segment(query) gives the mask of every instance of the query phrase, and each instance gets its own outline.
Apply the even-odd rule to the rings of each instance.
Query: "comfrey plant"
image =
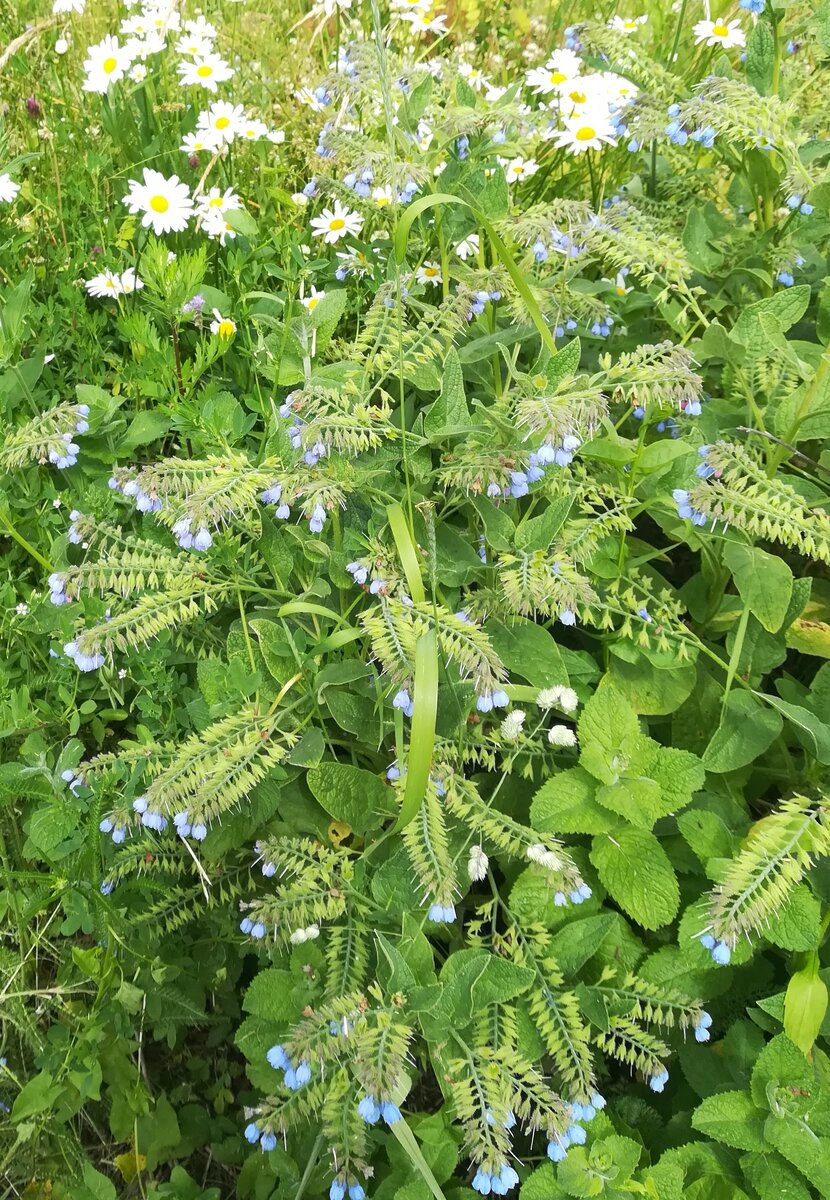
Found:
[[[92,277],[85,257],[68,305],[96,348],[93,368],[59,369],[35,344],[55,305],[29,310],[32,278],[4,296],[1,388],[26,388],[0,451],[7,478],[0,515],[33,582],[14,614],[21,683],[3,715],[20,753],[0,785],[26,812],[8,845],[45,869],[2,865],[27,892],[11,904],[22,977],[72,1032],[46,1035],[12,995],[11,1141],[80,1163],[80,1142],[31,1121],[53,1108],[65,1126],[105,1092],[114,1163],[128,1184],[209,1142],[203,1177],[239,1192],[346,1199],[481,1196],[718,1195],[717,1175],[739,1196],[827,1194],[827,1034],[828,678],[830,525],[826,514],[828,190],[823,91],[812,68],[830,49],[826,16],[794,15],[790,54],[779,5],[747,3],[723,18],[695,5],[557,24],[530,14],[527,36],[463,41],[465,19],[499,32],[516,14],[458,8],[456,42],[447,44],[449,17],[423,3],[321,3],[296,16],[315,69],[288,89],[285,62],[254,71],[233,18],[148,8],[90,46],[76,82],[112,145],[110,245]],[[71,955],[48,943],[56,984],[31,976],[28,913],[49,929],[60,904]],[[162,1039],[189,1082],[165,1076],[164,1105],[148,1083],[149,1041]],[[266,83],[293,135],[288,144],[251,102]],[[91,1030],[82,1057],[76,1013],[88,994]],[[208,1138],[191,1111],[205,1101],[218,1121]],[[98,1076],[90,1066],[104,1041],[116,1047]],[[0,203],[23,200],[0,178]]]

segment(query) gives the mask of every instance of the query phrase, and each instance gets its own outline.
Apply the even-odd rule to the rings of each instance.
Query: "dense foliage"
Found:
[[[830,346],[829,4],[781,0],[617,4],[393,0],[230,0],[131,2],[0,0],[0,350],[3,655],[0,697],[0,1178],[3,1196],[196,1200],[457,1200],[474,1195],[672,1200],[802,1200],[830,1196],[830,803]]]

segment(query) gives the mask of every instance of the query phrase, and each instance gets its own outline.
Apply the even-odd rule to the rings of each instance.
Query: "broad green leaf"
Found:
[[[522,1183],[519,1195],[519,1200],[565,1200],[568,1194],[559,1184],[555,1169],[550,1162],[546,1162],[533,1170]]]
[[[779,1155],[769,1147],[765,1147],[763,1151],[750,1153],[741,1158],[741,1167],[747,1179],[759,1194],[760,1200],[810,1200],[810,1194],[802,1177]]]
[[[291,995],[295,982],[289,971],[275,968],[266,968],[256,975],[245,993],[242,1005],[244,1011],[254,1016],[277,1022],[289,1021],[297,1015],[298,1008]]]
[[[768,1043],[759,1056],[752,1071],[751,1082],[752,1098],[758,1107],[770,1108],[770,1097],[776,1089],[798,1089],[802,1094],[802,1099],[809,1099],[816,1087],[816,1082],[813,1071],[802,1053],[786,1034],[779,1034]]]
[[[515,530],[515,546],[526,553],[549,549],[554,539],[567,519],[573,504],[572,498],[567,496],[548,501],[544,511],[541,515],[522,522]]]
[[[368,771],[347,764],[333,763],[323,763],[308,772],[307,779],[310,790],[326,812],[336,819],[345,822],[358,833],[364,833],[379,826],[390,813],[393,797],[389,788],[375,775]]]
[[[545,781],[536,793],[531,804],[531,820],[533,827],[541,832],[564,834],[591,834],[604,832],[608,826],[608,815],[595,800],[596,780],[581,767],[577,766],[558,773]]]
[[[781,626],[787,613],[793,588],[793,575],[787,563],[781,558],[754,547],[738,542],[729,542],[724,549],[723,558],[732,573],[739,593],[745,604],[768,632],[776,632]]]
[[[762,19],[751,27],[747,41],[746,52],[746,78],[761,95],[768,95],[771,87],[775,58],[775,41],[770,24]]]
[[[818,956],[814,953],[805,967],[794,973],[789,982],[784,1001],[784,1031],[806,1056],[810,1054],[820,1030],[828,1007],[828,989],[818,973]]]
[[[773,318],[778,329],[784,333],[803,316],[810,299],[810,285],[799,285],[777,292],[772,296],[749,305],[742,310],[729,336],[734,338],[749,350],[751,354],[760,354],[768,352],[769,344],[769,335],[768,330],[760,319],[762,315]]]
[[[670,922],[676,915],[679,904],[679,887],[672,865],[656,837],[648,831],[632,828],[622,828],[611,834],[594,836],[590,857],[603,885],[618,904],[639,924],[648,929],[656,929]]]
[[[756,1107],[749,1093],[745,1091],[725,1091],[705,1098],[692,1117],[692,1126],[705,1135],[735,1149],[750,1151],[763,1151],[765,1147],[763,1130],[766,1112]]]
[[[716,773],[723,773],[743,767],[755,761],[766,751],[781,731],[782,723],[780,715],[762,704],[747,691],[731,691],[721,722],[704,752],[702,761],[706,770]]]
[[[491,618],[486,627],[493,647],[510,673],[520,676],[536,687],[568,684],[568,675],[556,642],[550,632],[533,622],[519,617],[508,624]]]
[[[830,765],[830,726],[821,720],[813,713],[802,706],[790,703],[772,695],[766,697],[768,703],[785,717],[800,743],[806,751],[824,765]]]
[[[442,390],[423,420],[426,435],[440,437],[450,434],[458,434],[468,432],[471,426],[470,415],[467,406],[461,366],[457,350],[451,348],[445,361],[443,371]]]
[[[55,1083],[51,1074],[44,1070],[34,1076],[24,1083],[21,1089],[16,1096],[10,1114],[11,1121],[17,1123],[47,1110],[63,1091],[63,1086]]]
[[[642,749],[642,738],[637,717],[629,702],[612,687],[604,686],[593,695],[584,708],[578,722],[578,734],[581,751],[580,763],[590,774],[603,783],[614,784]]]
[[[518,966],[484,950],[465,949],[455,951],[447,960],[439,976],[439,981],[445,990],[443,1001],[455,1022],[466,1024],[489,1003],[505,1003],[525,991],[534,980],[534,971]]]
[[[575,974],[600,948],[605,939],[614,929],[614,914],[607,912],[592,916],[571,920],[555,933],[551,941],[551,954],[565,975]]]
[[[806,884],[801,884],[792,890],[785,901],[764,926],[763,935],[776,946],[793,951],[809,951],[817,945],[820,937],[821,913],[821,905]]]

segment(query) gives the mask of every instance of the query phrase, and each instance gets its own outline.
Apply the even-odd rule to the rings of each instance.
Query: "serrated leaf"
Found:
[[[467,406],[461,365],[457,351],[451,348],[444,363],[441,392],[424,419],[424,428],[427,435],[438,437],[469,432],[471,425],[470,413]]]
[[[308,772],[307,779],[310,790],[325,811],[338,820],[345,822],[354,830],[362,834],[378,827],[389,813],[392,801],[392,792],[377,776],[368,771],[347,764],[335,763],[323,763]]]
[[[765,1145],[763,1130],[766,1113],[756,1107],[749,1093],[745,1091],[725,1091],[705,1098],[692,1115],[692,1126],[706,1136],[723,1143],[731,1148],[749,1151],[764,1151]]]
[[[592,834],[604,832],[608,826],[608,815],[595,800],[596,780],[581,767],[577,766],[557,774],[545,781],[536,793],[531,804],[531,823],[538,831],[562,834]]]
[[[639,924],[648,929],[656,929],[670,922],[676,915],[679,904],[679,887],[673,867],[657,838],[648,831],[632,828],[623,828],[610,835],[596,836],[593,840],[590,856],[603,885],[618,904]]]

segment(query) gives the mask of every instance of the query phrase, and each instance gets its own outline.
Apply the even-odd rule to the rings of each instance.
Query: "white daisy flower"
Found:
[[[283,144],[285,141],[285,132],[282,130],[270,130],[266,135],[268,140],[274,144]]]
[[[335,199],[333,210],[325,207],[320,216],[311,219],[310,223],[314,237],[323,237],[326,244],[334,244],[342,238],[348,235],[358,236],[363,226],[363,217],[342,205],[339,200]]]
[[[216,138],[218,143],[231,143],[245,118],[245,111],[242,105],[233,105],[226,101],[217,101],[212,103],[206,111],[200,112],[197,121],[197,131],[203,136],[212,135]]]
[[[394,194],[391,188],[387,186],[383,187],[378,186],[372,189],[372,199],[376,206],[380,208],[388,206],[394,202]]]
[[[145,283],[136,275],[133,267],[129,267],[120,275],[119,282],[121,290],[124,294],[130,294],[143,288]]]
[[[311,89],[307,88],[297,88],[294,93],[295,97],[301,105],[309,107],[312,111],[319,112],[324,111],[326,105],[319,100]]]
[[[517,157],[510,161],[506,167],[505,174],[508,183],[520,182],[531,177],[538,171],[539,167],[538,163],[534,159],[526,160],[521,157]]]
[[[5,203],[12,203],[16,198],[20,190],[21,185],[15,182],[7,172],[0,175],[0,202]]]
[[[257,141],[268,135],[268,127],[264,122],[258,119],[249,118],[238,126],[238,134],[241,140]]]
[[[491,85],[480,70],[467,63],[461,63],[458,68],[459,75],[476,91],[480,91]]]
[[[156,235],[185,230],[194,210],[188,187],[175,175],[168,179],[159,172],[145,166],[143,172],[144,182],[129,180],[130,191],[122,200],[132,214],[142,213],[142,226],[146,228],[152,226]]]
[[[111,84],[120,81],[131,65],[133,59],[126,47],[120,46],[117,38],[107,35],[101,42],[88,48],[88,56],[83,65],[86,75],[83,85],[83,90],[103,94],[107,92]]]
[[[72,12],[83,14],[85,7],[85,0],[54,0],[52,10],[53,14],[63,14]]]
[[[185,29],[188,35],[192,38],[198,37],[204,40],[215,40],[217,36],[217,31],[215,26],[206,19],[203,15],[199,15],[197,18],[185,21]]]
[[[143,38],[150,33],[151,29],[149,22],[144,18],[143,13],[123,19],[120,25],[120,31],[129,37]]]
[[[203,219],[213,212],[224,213],[228,211],[242,208],[242,203],[239,197],[232,189],[228,188],[223,191],[218,187],[214,187],[206,194],[201,194],[194,197],[197,217]]]
[[[433,139],[433,131],[426,122],[420,121],[417,126],[416,141],[419,148],[422,152],[426,152],[429,148]]]
[[[191,57],[202,57],[213,53],[213,43],[208,39],[193,35],[187,34],[181,37],[175,46],[176,52],[182,55],[187,55]]]
[[[223,338],[230,338],[236,333],[237,327],[235,323],[231,318],[223,317],[219,310],[214,307],[213,312],[214,319],[210,325],[210,332],[216,336]]]
[[[734,19],[728,22],[724,18],[717,21],[704,19],[697,22],[693,28],[696,44],[704,43],[708,47],[720,46],[726,49],[745,46],[746,38],[738,20]]]
[[[226,215],[217,209],[213,209],[203,218],[201,226],[203,232],[212,239],[219,240],[223,247],[228,240],[236,239],[237,232],[227,220]]]
[[[122,294],[121,282],[117,273],[110,271],[105,271],[84,282],[84,286],[89,295],[95,298],[115,298]]]
[[[426,285],[439,285],[442,281],[442,272],[439,264],[434,262],[425,262],[416,270],[416,282]]]
[[[301,302],[311,313],[325,297],[327,293],[323,290],[318,291],[312,284],[311,291],[311,295],[307,296],[301,298]]]
[[[543,66],[530,69],[526,74],[526,83],[536,95],[546,95],[551,93],[561,86],[570,82],[578,76],[569,74],[556,67]]]
[[[579,154],[591,149],[600,150],[604,144],[616,145],[616,134],[606,115],[598,114],[584,113],[566,119],[565,129],[553,133],[553,139],[559,147],[564,147],[574,154]]]
[[[626,34],[630,34],[636,32],[640,26],[644,25],[648,20],[648,15],[644,14],[639,16],[631,18],[624,18],[618,15],[613,16],[609,22],[610,27],[619,32]]]
[[[211,92],[216,92],[219,83],[228,81],[235,72],[217,53],[210,53],[195,58],[192,62],[186,61],[179,63],[177,70],[183,86],[201,86]]]
[[[444,34],[448,32],[446,25],[447,17],[444,13],[431,18],[429,12],[408,11],[398,14],[400,19],[408,23],[413,31],[420,34],[429,33]]]
[[[148,19],[151,29],[163,34],[168,31],[175,32],[180,31],[182,26],[181,17],[174,5],[165,2],[160,5],[149,6],[144,9],[144,15]]]
[[[146,78],[148,74],[147,69],[143,62],[138,62],[131,67],[128,74],[129,79],[134,82],[143,82]]]
[[[462,261],[466,261],[469,257],[478,255],[480,247],[480,239],[479,234],[474,232],[470,234],[455,246],[455,253]]]
[[[220,143],[220,139],[212,133],[191,132],[185,135],[180,146],[180,150],[190,155],[197,154],[204,151],[212,151],[216,149]]]

